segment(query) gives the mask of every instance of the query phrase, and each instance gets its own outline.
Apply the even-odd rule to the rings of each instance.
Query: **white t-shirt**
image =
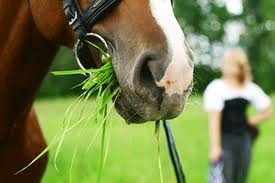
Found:
[[[207,87],[204,93],[203,100],[204,98],[204,107],[207,112],[216,111],[222,111],[224,107],[225,101],[237,98],[243,98],[249,101],[258,111],[262,111],[266,109],[267,107],[271,105],[271,101],[270,99],[259,86],[254,83],[250,81],[246,83],[244,88],[240,90],[236,89],[233,88],[226,84],[223,80],[219,79],[215,79],[217,80],[212,81]]]

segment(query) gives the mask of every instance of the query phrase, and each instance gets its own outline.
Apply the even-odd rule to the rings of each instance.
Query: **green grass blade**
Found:
[[[157,147],[158,165],[160,177],[160,182],[163,183],[163,175],[161,159],[160,150],[160,137],[159,132],[160,134],[159,125],[160,121],[157,121],[155,125],[155,135],[157,143]]]
[[[103,172],[104,165],[103,167],[104,161],[104,156],[105,142],[106,126],[106,120],[105,118],[102,130],[101,148],[100,159],[100,164],[99,171],[97,179],[97,183],[100,183],[102,178]],[[105,106],[104,112],[104,116],[107,116],[107,106]]]
[[[61,131],[59,131],[54,137],[46,148],[37,156],[26,166],[20,170],[15,173],[14,175],[16,175],[20,173],[21,173],[32,165],[44,155],[57,143],[57,140],[56,139],[58,138],[59,134]]]
[[[73,155],[70,168],[69,173],[69,182],[72,183],[73,183],[73,173],[72,173],[75,160],[78,149],[78,145],[76,143],[76,146],[75,146]]]

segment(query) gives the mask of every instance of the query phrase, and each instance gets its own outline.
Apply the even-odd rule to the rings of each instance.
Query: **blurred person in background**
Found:
[[[241,49],[231,49],[225,53],[222,60],[222,64],[221,68],[222,72],[222,77],[211,82],[207,87],[204,93],[204,103],[205,109],[209,114],[209,132],[210,150],[209,159],[211,166],[210,176],[208,181],[211,183],[244,183],[247,177],[251,158],[253,142],[257,136],[257,126],[272,116],[271,100],[260,87],[251,81],[252,78],[250,70],[250,66],[246,55]],[[257,109],[258,113],[253,116],[247,116],[246,111],[249,105],[250,103]]]

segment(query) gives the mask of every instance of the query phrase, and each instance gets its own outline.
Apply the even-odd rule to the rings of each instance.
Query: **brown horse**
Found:
[[[46,146],[45,142],[34,111],[32,107],[38,89],[51,64],[60,44],[72,48],[75,40],[75,35],[64,15],[61,0],[1,0],[0,5],[0,23],[1,27],[0,34],[0,155],[0,182],[40,182],[47,163],[46,155],[28,169],[17,175],[13,174],[22,168],[41,152]],[[153,120],[173,118],[179,115],[183,108],[188,94],[191,88],[193,68],[191,51],[174,16],[170,0],[123,0],[93,27],[91,31],[100,34],[108,41],[116,75],[122,89],[122,93],[116,104],[117,111],[130,122],[142,122]],[[83,11],[92,0],[79,0]]]

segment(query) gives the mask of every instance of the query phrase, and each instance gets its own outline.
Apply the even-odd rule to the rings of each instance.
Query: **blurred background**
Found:
[[[275,102],[275,82],[275,0],[174,0],[174,11],[179,22],[191,47],[196,55],[195,60],[196,64],[195,69],[194,90],[183,115],[171,123],[175,136],[188,182],[195,183],[205,182],[208,169],[207,113],[203,112],[201,95],[209,82],[220,76],[220,59],[226,49],[233,47],[241,47],[248,55],[252,66],[253,80],[265,90],[272,97],[273,107]],[[114,112],[114,124],[112,130],[112,140],[109,157],[104,174],[103,182],[160,182],[159,178],[156,154],[156,144],[153,133],[154,124],[138,125],[127,125]],[[70,89],[84,80],[82,76],[54,76],[49,72],[39,92],[36,107],[43,131],[48,141],[52,138],[60,126],[66,109],[71,102],[80,94],[80,89]],[[262,135],[255,145],[252,166],[248,183],[271,182],[275,180],[274,170],[275,166],[275,124],[267,123],[261,126]],[[69,141],[65,146],[63,154],[60,158],[61,173],[57,173],[53,166],[51,158],[47,171],[42,182],[67,182],[71,159],[71,148],[73,141]],[[73,175],[76,182],[93,182],[97,169],[98,150],[95,144],[95,152],[88,154],[86,158],[81,159]],[[65,48],[61,48],[50,71],[78,69],[72,51]],[[164,138],[162,133],[161,142],[162,156],[165,182],[175,182],[174,175],[167,152]],[[251,108],[250,113],[256,112]],[[275,122],[274,118],[269,121]]]

